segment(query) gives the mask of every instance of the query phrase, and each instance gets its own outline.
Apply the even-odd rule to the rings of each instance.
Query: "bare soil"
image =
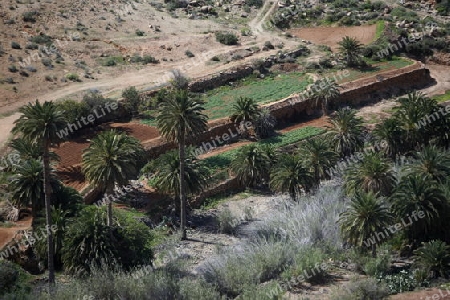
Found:
[[[340,42],[344,36],[348,36],[356,38],[360,42],[365,45],[373,41],[376,31],[376,25],[363,25],[365,26],[343,27],[326,27],[304,28],[299,28],[288,30],[291,34],[302,39],[307,40],[319,45],[326,45],[330,47],[334,52],[339,48],[338,42]]]

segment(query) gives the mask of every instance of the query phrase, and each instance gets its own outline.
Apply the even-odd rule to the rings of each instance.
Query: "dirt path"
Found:
[[[32,217],[28,217],[24,219],[13,223],[16,225],[13,227],[8,228],[0,227],[0,250],[12,240],[19,230],[27,230],[31,228]]]

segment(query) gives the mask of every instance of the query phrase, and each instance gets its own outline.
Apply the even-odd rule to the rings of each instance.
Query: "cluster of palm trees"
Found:
[[[75,215],[76,211],[75,206],[81,203],[82,197],[74,190],[66,187],[58,180],[53,168],[53,162],[57,161],[58,157],[50,148],[58,146],[62,141],[57,133],[67,125],[64,115],[53,102],[47,102],[41,103],[36,100],[35,104],[31,103],[19,109],[21,116],[15,123],[13,131],[17,138],[11,142],[11,147],[18,151],[21,163],[13,170],[14,174],[10,188],[12,189],[12,199],[17,206],[24,207],[31,205],[34,225],[37,221],[40,211],[44,207],[46,223],[50,229],[54,223],[58,226],[58,230],[55,234],[50,230],[48,232],[46,252],[48,265],[50,287],[55,283],[55,257],[60,262],[59,255],[55,255],[61,247],[62,236],[65,228],[65,219]],[[143,150],[138,140],[130,136],[113,131],[102,133],[93,139],[90,146],[83,153],[83,170],[88,180],[98,188],[107,193],[111,193],[115,186],[120,186],[125,184],[138,173],[139,169],[138,165],[143,155]],[[113,227],[111,203],[110,202],[107,224]]]

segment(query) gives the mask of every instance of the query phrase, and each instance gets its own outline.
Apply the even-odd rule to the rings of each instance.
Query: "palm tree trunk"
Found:
[[[182,234],[181,239],[183,240],[187,239],[186,230],[186,206],[185,183],[184,177],[185,161],[185,137],[184,130],[182,130],[182,132],[181,136],[179,140],[179,148],[180,170],[180,191],[181,225],[181,232]]]
[[[376,256],[376,244],[374,244],[376,243],[372,244],[372,257],[375,258],[376,258],[377,254]]]
[[[49,149],[49,143],[47,139],[44,143],[43,161],[44,173],[44,183],[45,205],[46,216],[47,228],[47,244],[48,260],[49,282],[49,287],[50,293],[55,282],[54,263],[54,248],[53,233],[51,229],[52,225],[51,210],[51,197],[50,172]]]
[[[322,100],[322,106],[321,104],[322,108],[323,116],[327,116],[328,112],[327,107],[327,102],[324,100]]]
[[[105,197],[107,197],[107,226],[113,226],[113,219],[112,208],[112,204],[113,200],[109,199],[113,194],[113,189],[109,187],[106,190]]]

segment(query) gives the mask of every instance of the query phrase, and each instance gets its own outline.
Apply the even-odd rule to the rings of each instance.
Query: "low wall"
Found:
[[[235,81],[248,76],[253,73],[253,69],[250,65],[240,66],[235,68],[204,77],[198,79],[189,83],[189,90],[192,92],[202,92],[213,89],[226,84],[231,81]]]

